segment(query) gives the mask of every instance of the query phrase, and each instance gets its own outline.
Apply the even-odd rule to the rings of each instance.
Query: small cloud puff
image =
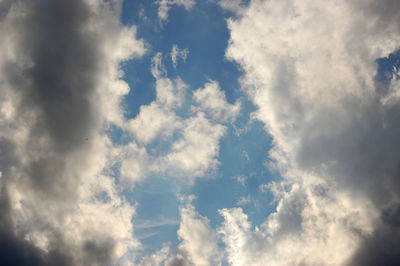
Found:
[[[158,11],[158,15],[160,22],[166,21],[168,18],[168,12],[172,5],[183,6],[186,10],[190,10],[195,4],[195,0],[157,0],[156,3],[159,6]]]
[[[178,45],[174,44],[173,46],[170,56],[171,54],[171,58],[173,65],[173,67],[176,68],[178,63],[178,59],[181,58],[183,62],[186,62],[187,57],[189,53],[189,51],[187,48],[180,50],[178,46]]]

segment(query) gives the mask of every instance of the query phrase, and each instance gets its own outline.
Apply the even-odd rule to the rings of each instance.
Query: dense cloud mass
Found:
[[[145,53],[144,42],[135,39],[135,28],[122,28],[119,23],[120,1],[90,1],[76,0],[68,1],[57,0],[53,1],[0,1],[0,153],[1,200],[0,265],[109,265],[112,259],[121,258],[130,249],[137,247],[138,243],[133,237],[131,221],[135,209],[119,195],[114,181],[105,170],[111,166],[114,148],[104,131],[110,123],[119,124],[123,116],[118,107],[122,96],[130,90],[120,79],[118,62]]]
[[[377,78],[377,59],[387,57],[399,48],[400,1],[267,1],[255,0],[250,2],[247,8],[238,12],[238,18],[228,20],[231,37],[226,55],[240,64],[244,72],[241,82],[243,88],[257,107],[255,116],[265,124],[265,129],[273,136],[274,146],[269,155],[275,162],[271,167],[280,171],[284,181],[268,185],[278,201],[277,210],[259,227],[252,231],[247,217],[240,208],[220,210],[225,220],[220,230],[227,247],[229,261],[234,265],[396,265],[400,262],[399,236],[399,209],[400,205],[399,158],[400,109],[398,93],[398,73],[385,73],[388,80]]]

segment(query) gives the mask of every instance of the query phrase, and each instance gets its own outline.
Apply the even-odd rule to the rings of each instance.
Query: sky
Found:
[[[192,265],[353,266],[400,265],[400,99],[400,2],[396,0],[342,0],[328,1],[302,0],[0,0],[0,265],[67,266],[89,265],[98,266],[187,266]]]

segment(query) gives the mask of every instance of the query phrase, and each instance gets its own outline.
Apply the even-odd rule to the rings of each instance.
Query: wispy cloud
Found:
[[[168,13],[171,7],[171,6],[175,5],[184,7],[186,10],[190,10],[195,4],[196,3],[195,0],[160,0],[156,1],[156,3],[159,7],[158,8],[158,16],[160,20],[160,22],[166,21],[168,18]]]
[[[146,220],[135,220],[135,228],[138,229],[147,229],[160,227],[167,226],[179,225],[179,221],[175,219],[169,218],[159,217],[158,219]]]
[[[181,58],[182,61],[185,62],[189,53],[189,51],[187,48],[180,50],[178,46],[179,45],[175,45],[177,44],[173,45],[171,53],[171,58],[173,65],[174,68],[176,68],[178,63],[178,59]]]

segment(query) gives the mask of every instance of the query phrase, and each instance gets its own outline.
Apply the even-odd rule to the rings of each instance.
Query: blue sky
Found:
[[[154,78],[151,73],[151,59],[156,53],[161,52],[165,61],[165,67],[170,78],[179,77],[189,85],[189,92],[199,88],[210,79],[218,82],[229,103],[240,100],[242,104],[241,113],[233,123],[228,125],[227,135],[220,139],[219,165],[215,172],[189,185],[175,180],[172,175],[162,178],[155,176],[135,186],[134,190],[127,196],[130,201],[138,203],[137,213],[133,221],[136,228],[135,232],[145,246],[145,254],[153,253],[161,248],[164,242],[178,243],[176,232],[179,226],[179,195],[193,195],[197,198],[192,202],[198,212],[209,219],[213,228],[219,227],[223,219],[218,213],[219,209],[236,207],[239,200],[245,198],[251,200],[243,206],[253,223],[259,225],[273,209],[273,199],[270,193],[260,191],[259,186],[277,178],[278,174],[270,171],[267,166],[268,158],[266,151],[272,143],[261,122],[250,120],[250,113],[256,109],[240,89],[239,78],[241,74],[239,65],[225,58],[225,50],[228,44],[229,36],[226,20],[232,14],[224,10],[216,2],[200,1],[188,11],[184,7],[172,5],[167,20],[160,23],[156,3],[149,1],[124,1],[121,23],[137,25],[137,37],[146,40],[149,50],[141,59],[129,61],[123,64],[124,78],[132,89],[124,100],[128,118],[134,118],[138,113],[141,105],[147,105],[155,100],[156,95]],[[177,68],[173,67],[170,55],[173,45],[177,45],[181,49],[188,49],[189,53],[185,61],[179,61]],[[142,228],[144,224],[152,221],[164,222],[167,224],[149,228]],[[244,181],[238,182],[238,178]]]

